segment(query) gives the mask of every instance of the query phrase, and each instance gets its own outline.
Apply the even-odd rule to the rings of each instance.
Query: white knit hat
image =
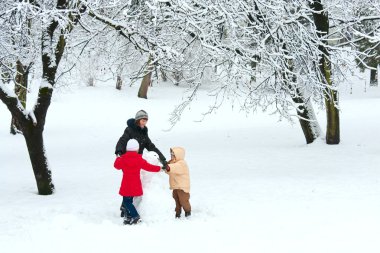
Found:
[[[127,143],[127,145],[126,150],[129,151],[138,151],[139,149],[139,144],[136,139],[130,139]]]

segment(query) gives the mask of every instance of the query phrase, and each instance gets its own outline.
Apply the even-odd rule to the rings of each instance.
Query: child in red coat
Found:
[[[133,203],[133,198],[139,196],[143,195],[142,185],[140,175],[140,170],[143,169],[147,171],[156,172],[160,171],[161,167],[150,164],[145,160],[143,159],[141,154],[138,154],[139,147],[139,143],[134,139],[130,139],[127,144],[126,153],[115,160],[114,167],[123,171],[123,176],[119,193],[123,197],[123,201],[122,205],[127,215],[124,216],[124,223],[129,225],[134,224],[141,222],[140,217]]]

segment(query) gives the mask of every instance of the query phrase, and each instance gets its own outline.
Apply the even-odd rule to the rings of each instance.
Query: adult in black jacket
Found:
[[[148,120],[148,116],[147,111],[141,110],[136,113],[135,118],[132,118],[127,121],[127,127],[117,143],[115,153],[118,156],[120,156],[126,152],[126,148],[127,142],[131,139],[136,139],[139,143],[139,149],[138,153],[142,154],[145,147],[147,150],[156,152],[158,154],[164,169],[168,165],[165,157],[160,151],[151,141],[148,135],[148,128],[145,126]],[[122,204],[120,208],[121,212],[121,216],[128,222],[128,219],[130,219],[130,216],[124,208]],[[127,213],[126,217],[123,216]]]
[[[166,159],[159,149],[153,144],[148,135],[148,129],[146,125],[148,119],[148,115],[146,111],[141,110],[136,113],[135,118],[132,118],[127,121],[127,127],[117,143],[115,151],[115,154],[119,156],[126,152],[126,146],[127,142],[131,139],[136,139],[139,143],[140,147],[138,153],[142,154],[145,147],[147,150],[156,152],[158,154],[162,164],[165,166],[167,164]]]

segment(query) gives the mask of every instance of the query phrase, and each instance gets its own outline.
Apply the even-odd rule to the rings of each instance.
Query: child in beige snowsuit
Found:
[[[184,160],[185,152],[184,148],[180,147],[174,147],[170,149],[171,155],[171,159],[166,167],[166,172],[169,176],[170,189],[174,190],[173,191],[173,197],[175,201],[176,205],[175,212],[176,213],[175,217],[180,219],[181,215],[181,209],[183,208],[185,212],[185,217],[189,217],[191,214],[191,206],[189,201],[190,197],[190,183],[189,170],[186,161]]]

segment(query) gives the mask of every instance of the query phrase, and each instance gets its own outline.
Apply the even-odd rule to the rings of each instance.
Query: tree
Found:
[[[31,43],[31,39],[20,39],[20,37],[13,33],[10,38],[9,42],[12,46],[13,51],[21,53],[21,55],[12,57],[12,59],[8,59],[8,63],[5,59],[3,62],[3,71],[4,82],[9,83],[12,79],[15,85],[13,90],[20,100],[21,104],[25,109],[26,105],[26,97],[28,86],[28,78],[30,70],[33,64],[28,58],[22,56],[28,49]],[[18,12],[15,10],[11,10],[11,13],[8,25],[13,29],[20,29],[28,32],[27,36],[30,36],[31,21],[28,17],[27,13],[22,11]],[[20,133],[20,128],[18,123],[16,119],[12,116],[10,130],[11,134]],[[13,76],[11,70],[15,65],[15,72]]]
[[[0,39],[1,47],[1,66],[7,66],[9,71],[13,74],[20,75],[20,66],[15,65],[9,68],[9,62],[15,61],[15,59],[27,58],[33,55],[40,55],[41,63],[29,58],[30,64],[38,63],[42,77],[41,84],[39,88],[37,101],[31,110],[27,110],[18,97],[5,82],[0,82],[0,98],[6,105],[12,115],[17,121],[25,139],[37,185],[39,195],[49,195],[53,193],[54,187],[44,147],[43,136],[45,121],[56,81],[57,70],[65,50],[67,37],[72,30],[75,23],[79,17],[79,10],[77,1],[72,2],[67,0],[59,0],[55,3],[48,3],[36,1],[26,2],[3,1],[0,5],[0,10],[8,10],[2,13],[0,21],[1,32],[4,36]],[[11,44],[15,41],[23,41],[21,40],[38,42],[40,43],[27,43],[29,46],[21,52]],[[19,18],[23,22],[31,22],[31,25],[20,25],[18,29],[13,29],[11,19]]]
[[[154,67],[152,63],[152,59],[150,58],[149,57],[147,64],[146,72],[142,80],[138,93],[138,97],[147,99],[147,94],[149,86],[151,85],[152,73]]]
[[[113,50],[119,55],[128,55],[128,57],[124,57],[123,61],[119,61],[124,68],[128,64],[124,63],[127,61],[134,65],[140,65],[137,71],[133,70],[128,73],[129,77],[133,82],[138,79],[142,78],[138,96],[146,99],[148,88],[152,81],[153,72],[158,78],[158,72],[165,73],[167,78],[169,73],[177,73],[176,63],[179,61],[173,58],[180,57],[185,45],[181,34],[183,31],[177,27],[182,21],[175,16],[177,10],[171,6],[169,2],[153,1],[131,1],[127,2],[123,1],[114,1],[112,7],[104,11],[99,7],[99,3],[88,3],[87,7],[89,15],[101,23],[108,26],[109,29],[114,29],[122,44],[128,45],[128,50]],[[141,65],[142,59],[149,59]]]
[[[212,62],[218,66],[219,86],[214,93],[218,100],[209,112],[218,108],[224,98],[229,98],[235,101],[244,100],[240,102],[243,110],[255,110],[259,107],[272,110],[291,121],[294,115],[291,111],[295,108],[308,144],[321,134],[312,109],[312,102],[327,110],[326,144],[339,144],[340,138],[338,88],[341,81],[346,78],[347,69],[354,70],[350,57],[356,54],[355,39],[347,37],[346,31],[351,30],[362,21],[379,19],[379,4],[369,0],[357,1],[328,0],[324,1],[291,1],[287,0],[222,2],[195,0],[189,0],[183,5],[178,1],[171,2],[172,7],[177,4],[178,13],[183,13],[182,19],[186,21],[187,34],[196,39],[211,61],[206,60],[203,62]],[[358,16],[355,12],[360,5],[371,7],[372,13],[367,13],[363,16]],[[173,115],[172,119],[178,119],[188,103],[184,102]],[[362,37],[367,37],[376,42],[368,32],[360,30]],[[195,86],[188,99],[193,99],[199,86]],[[196,70],[202,75],[202,67]],[[224,33],[221,37],[221,27]]]
[[[328,49],[329,21],[329,16],[326,9],[325,9],[320,0],[310,2],[310,6],[313,11],[313,16],[317,34],[320,39],[320,43],[318,49],[320,54],[318,63],[320,71],[318,75],[325,87],[324,90],[324,94],[327,118],[327,122],[326,141],[327,144],[339,144],[340,140],[340,128],[338,93],[336,86],[334,87],[333,83],[333,79],[330,58],[330,53]]]
[[[321,87],[315,75],[315,69],[312,65],[313,59],[317,59],[316,48],[316,43],[311,40],[320,41],[310,30],[310,12],[301,2],[275,1],[266,2],[258,1],[221,2],[215,3],[211,1],[190,1],[191,4],[182,5],[178,2],[179,13],[186,13],[183,18],[187,22],[182,26],[188,28],[187,33],[198,42],[200,49],[203,53],[198,53],[197,58],[203,64],[198,64],[198,68],[193,68],[194,76],[204,76],[206,68],[218,66],[217,78],[213,78],[220,84],[214,93],[215,97],[220,100],[212,106],[208,113],[218,108],[224,98],[231,98],[236,101],[241,100],[242,110],[251,111],[261,107],[265,110],[272,109],[290,121],[295,114],[290,112],[294,109],[299,120],[307,143],[313,142],[320,134],[320,129],[313,111],[312,101],[321,98],[316,95],[321,93]],[[178,118],[185,107],[181,105],[172,118]],[[195,85],[193,91],[197,90],[199,86]],[[194,94],[188,97],[193,98]]]
[[[206,114],[216,110],[226,97],[241,105],[241,110],[254,111],[260,108],[278,113],[282,117],[291,120],[296,116],[299,120],[307,143],[313,142],[321,133],[319,125],[314,114],[313,103],[325,108],[327,117],[326,144],[339,144],[340,138],[338,87],[340,81],[345,78],[343,67],[350,64],[346,54],[355,54],[355,49],[348,49],[341,45],[331,45],[335,41],[339,41],[334,36],[343,36],[343,31],[348,30],[359,22],[353,10],[358,6],[358,2],[336,1],[291,1],[287,0],[222,2],[205,0],[170,1],[166,2],[150,0],[143,3],[139,1],[122,2],[116,0],[114,7],[118,11],[100,12],[96,5],[88,12],[91,16],[112,28],[133,45],[143,59],[150,58],[159,69],[175,76],[181,72],[181,80],[190,86],[190,96],[173,114],[172,123],[179,119],[184,109],[195,96],[198,89],[208,78],[215,87],[211,95],[215,95],[215,101]],[[152,68],[151,64],[146,64],[135,76],[143,79],[141,90],[149,86]],[[359,19],[371,19],[367,16]],[[210,73],[210,69],[217,70]]]
[[[361,39],[357,44],[358,44],[358,50],[362,53],[357,56],[356,62],[358,65],[361,71],[365,71],[363,70],[368,69],[370,70],[370,86],[378,86],[378,65],[380,65],[380,42],[373,42],[369,39],[364,37],[362,41]]]
[[[355,46],[358,52],[357,56],[355,60],[357,64],[361,71],[368,69],[370,70],[370,86],[378,86],[378,65],[380,65],[380,41],[375,39],[375,33],[380,29],[379,14],[379,6],[374,6],[363,3],[355,10],[355,14],[359,17],[364,18],[354,25],[354,30],[355,36]],[[369,16],[371,18],[365,18]]]

